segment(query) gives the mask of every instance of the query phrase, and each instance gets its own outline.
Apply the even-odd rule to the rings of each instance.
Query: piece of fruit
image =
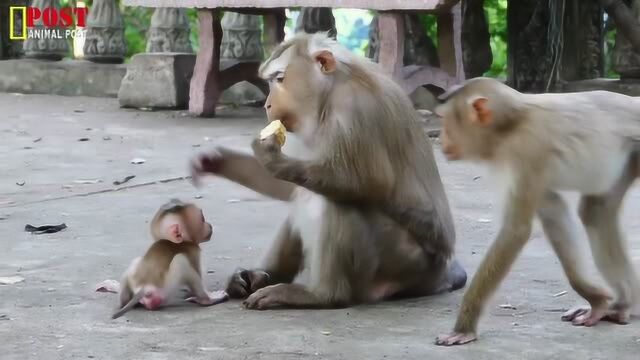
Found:
[[[270,136],[275,134],[278,142],[280,146],[284,145],[286,138],[286,129],[280,120],[274,120],[268,125],[263,129],[261,130],[260,135],[261,140],[263,140]]]

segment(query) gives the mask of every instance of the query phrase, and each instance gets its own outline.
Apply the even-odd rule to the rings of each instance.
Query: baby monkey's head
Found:
[[[185,203],[177,199],[173,199],[161,206],[155,215],[151,223],[151,232],[155,241],[162,240],[168,240],[176,243],[191,242],[197,244],[209,241],[213,233],[213,228],[211,224],[206,221],[202,210],[194,204]]]

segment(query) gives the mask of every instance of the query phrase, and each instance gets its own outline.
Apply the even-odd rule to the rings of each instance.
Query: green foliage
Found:
[[[485,75],[492,77],[505,77],[507,64],[507,22],[506,18],[507,0],[485,0],[485,13],[489,26],[489,31],[491,36],[490,41],[490,45],[492,50],[493,62],[489,70]],[[435,16],[429,15],[420,15],[420,20],[424,27],[425,31],[437,47],[437,20]]]
[[[484,75],[494,77],[506,77],[507,59],[507,0],[485,0],[485,12],[488,21],[491,37],[490,42],[493,58],[493,62],[489,71]]]
[[[613,29],[605,33],[604,45],[605,49],[605,76],[608,78],[614,78],[618,79],[620,75],[613,70],[612,57],[613,49],[615,44],[616,30],[617,29]]]
[[[126,58],[128,59],[135,54],[138,53],[144,52],[146,48],[146,37],[153,12],[153,9],[142,7],[124,7],[123,12],[123,16],[125,24],[125,39],[127,46],[127,51]]]
[[[193,50],[196,54],[199,49],[199,43],[198,20],[198,15],[196,9],[187,9],[186,12],[191,27],[190,38]]]
[[[438,42],[437,33],[437,20],[436,16],[430,15],[419,15],[420,20],[427,34],[432,40],[437,47],[437,40]]]
[[[369,26],[373,18],[373,11],[354,9],[334,9],[333,12],[336,23],[337,35],[337,40],[353,52],[366,57],[366,50],[368,46],[369,38]]]

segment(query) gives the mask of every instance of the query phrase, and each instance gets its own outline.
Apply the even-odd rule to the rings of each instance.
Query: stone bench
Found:
[[[381,66],[409,93],[424,85],[432,85],[445,89],[464,79],[461,43],[461,17],[459,0],[267,0],[263,1],[249,0],[124,0],[124,5],[150,7],[197,8],[199,21],[199,41],[200,49],[197,55],[189,92],[189,110],[192,114],[200,116],[214,116],[217,102],[223,90],[240,81],[248,81],[257,85],[265,94],[269,91],[267,85],[257,78],[258,62],[241,62],[221,71],[220,66],[220,48],[223,34],[220,20],[220,11],[227,11],[264,16],[265,47],[268,51],[285,39],[285,7],[316,7],[369,9],[378,11],[378,40],[377,57]],[[438,32],[438,54],[440,61],[440,68],[412,65],[404,66],[404,13],[409,11],[433,14],[437,16]]]

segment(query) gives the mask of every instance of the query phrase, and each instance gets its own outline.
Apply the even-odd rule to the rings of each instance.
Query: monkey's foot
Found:
[[[436,345],[445,346],[461,345],[469,343],[477,340],[477,335],[472,332],[463,333],[457,332],[452,333],[438,336],[435,341]]]
[[[263,310],[275,307],[281,305],[281,295],[280,289],[283,284],[274,285],[265,287],[258,290],[252,294],[243,302],[243,306],[247,309]]]
[[[238,269],[229,280],[226,291],[231,298],[245,298],[257,290],[264,287],[268,284],[270,277],[268,273],[260,270],[252,270]]]
[[[229,297],[227,293],[223,291],[217,291],[208,294],[208,297],[204,297],[200,298],[198,297],[191,297],[186,299],[185,301],[192,302],[196,303],[202,306],[210,306],[214,305],[219,304],[226,301]]]
[[[103,292],[118,293],[120,290],[120,284],[118,281],[109,279],[104,281],[100,283],[96,286],[96,292]]]
[[[573,325],[578,326],[588,326],[588,327],[596,325],[600,320],[607,321],[622,325],[628,324],[629,314],[627,310],[614,306],[609,307],[606,305],[592,308],[588,307],[580,307],[574,308],[564,313],[561,317],[562,321],[571,321]]]

